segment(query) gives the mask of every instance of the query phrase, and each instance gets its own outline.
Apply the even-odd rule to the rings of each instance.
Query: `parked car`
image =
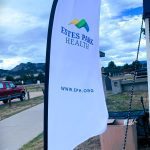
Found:
[[[25,88],[22,86],[16,86],[13,82],[9,81],[0,81],[0,101],[3,101],[3,103],[8,103],[8,100],[11,99],[11,100],[13,99],[20,98],[21,101],[23,101],[25,97],[26,91],[25,93]]]

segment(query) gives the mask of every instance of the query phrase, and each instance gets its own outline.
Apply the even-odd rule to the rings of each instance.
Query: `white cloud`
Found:
[[[26,59],[24,58],[28,58],[27,60],[31,62],[41,62],[45,61],[46,49],[46,44],[41,42],[42,43],[37,43],[37,45],[33,44],[27,45],[28,44],[22,45],[17,45],[19,46],[14,45],[10,45],[8,48],[8,53],[14,52],[13,53],[12,57],[10,54],[10,57],[8,55],[4,56],[4,58],[8,58],[8,57],[11,59],[13,59],[13,57],[21,58],[23,63]]]
[[[45,18],[31,14],[31,13],[19,11],[18,9],[10,8],[9,8],[5,6],[1,11],[0,18],[0,44],[1,42],[0,49],[1,49],[0,54],[3,59],[3,63],[0,63],[0,68],[7,69],[11,69],[16,65],[20,63],[31,61],[29,62],[42,62],[45,60],[46,46],[46,36],[48,24],[48,19],[50,18]]]
[[[102,12],[104,12],[104,17],[106,16],[110,17],[119,16],[121,13],[122,12],[128,9],[132,9],[134,8],[141,7],[142,5],[142,0],[114,0],[116,1],[112,0],[102,0]]]
[[[1,64],[0,62],[0,68],[3,69],[11,69],[15,67],[17,65],[23,62],[29,62],[30,59],[25,57],[19,57],[21,56],[17,57],[9,58],[4,58],[2,62]]]
[[[45,4],[40,0],[38,2],[34,2],[30,0],[23,0],[20,2],[17,0],[5,0],[5,4],[1,10],[0,17],[0,35],[1,43],[0,48],[2,49],[0,53],[3,57],[5,59],[3,63],[1,63],[0,68],[5,68],[13,66],[18,63],[27,61],[38,62],[45,60],[46,39],[46,35],[48,23],[51,1],[46,0]],[[101,15],[100,38],[100,48],[105,51],[107,57],[102,59],[103,65],[107,65],[108,62],[113,60],[118,65],[131,62],[135,60],[140,28],[141,22],[141,16],[137,15],[130,15],[130,10],[138,7],[142,6],[142,0],[102,0]],[[145,45],[145,41],[143,38],[141,44],[142,51],[139,58],[142,59],[146,59]],[[127,16],[122,16],[124,11],[129,11]],[[17,60],[14,62],[11,60]]]
[[[6,7],[4,7],[1,11],[0,18],[1,22],[0,20],[0,29],[4,32],[8,34],[20,34],[30,29],[32,29],[36,27],[45,27],[47,25],[46,22],[42,21],[41,19],[37,17],[32,15],[33,14],[24,13],[14,9]]]
[[[139,7],[142,5],[142,1],[128,0],[124,0],[120,1],[118,0],[114,2],[113,0],[102,0],[101,20],[100,29],[100,49],[106,53],[106,58],[102,58],[102,65],[107,66],[107,65],[109,61],[113,61],[118,65],[122,65],[125,63],[130,63],[136,59],[136,54],[137,50],[140,31],[142,20],[142,14],[140,15],[130,15],[130,9]],[[139,59],[144,60],[146,59],[145,45],[145,41],[144,36],[142,37],[141,46],[142,51],[139,58]],[[128,12],[129,15],[124,16],[120,16],[124,10],[125,11],[126,10],[129,9]]]

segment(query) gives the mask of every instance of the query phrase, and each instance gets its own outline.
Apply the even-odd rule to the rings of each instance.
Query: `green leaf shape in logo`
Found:
[[[79,21],[76,19],[75,19],[70,23],[73,24],[78,28],[79,28],[79,29],[84,27],[85,28],[87,32],[89,32],[89,28],[88,24],[85,19],[83,19]]]

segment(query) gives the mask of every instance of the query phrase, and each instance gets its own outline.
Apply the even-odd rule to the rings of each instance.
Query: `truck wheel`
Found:
[[[25,94],[26,93],[22,92],[20,97],[20,101],[26,100],[25,99]]]
[[[8,103],[8,100],[3,100],[3,103],[6,104]]]

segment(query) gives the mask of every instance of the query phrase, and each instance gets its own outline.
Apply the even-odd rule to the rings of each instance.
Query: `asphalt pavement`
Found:
[[[1,121],[0,122],[0,150],[19,150],[22,146],[30,141],[40,134],[43,130],[43,106],[44,108],[43,104],[41,104],[36,106],[21,112],[8,118]]]

